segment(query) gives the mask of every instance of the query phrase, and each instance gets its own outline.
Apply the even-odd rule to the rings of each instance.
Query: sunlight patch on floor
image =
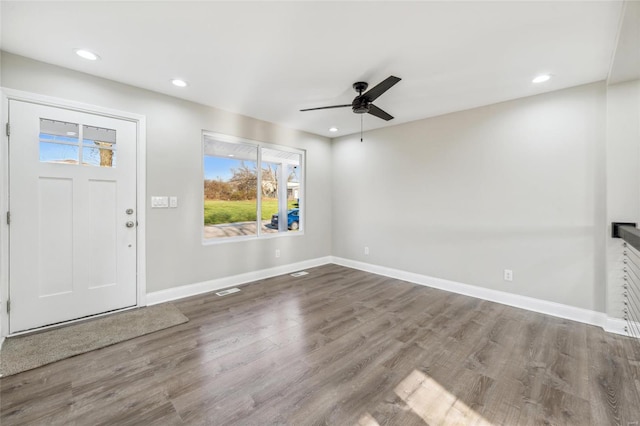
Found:
[[[365,413],[359,420],[357,424],[359,426],[380,426],[379,424],[369,413]]]
[[[462,401],[448,391],[437,382],[418,370],[413,370],[393,391],[410,407],[412,411],[428,424],[466,425],[473,424],[479,426],[491,426],[491,423],[486,420]]]

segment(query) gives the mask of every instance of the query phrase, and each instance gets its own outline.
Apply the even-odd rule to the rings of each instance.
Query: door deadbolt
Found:
[[[131,228],[135,226],[133,225],[135,225],[133,221],[130,221],[126,222],[126,227]]]
[[[130,208],[126,210],[126,214],[130,215],[133,214],[134,210]]]

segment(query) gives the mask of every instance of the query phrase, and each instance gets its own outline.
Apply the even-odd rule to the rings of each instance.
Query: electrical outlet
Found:
[[[507,281],[513,281],[513,271],[509,269],[504,269],[504,280]]]
[[[369,248],[370,247],[366,246],[364,248],[364,255],[369,255]]]
[[[173,196],[169,197],[169,207],[172,208],[177,208],[178,206],[178,199],[176,196]]]
[[[280,257],[280,249],[276,249],[275,252],[275,257],[278,258]]]

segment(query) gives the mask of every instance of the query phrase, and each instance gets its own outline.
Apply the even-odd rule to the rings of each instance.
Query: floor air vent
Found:
[[[298,272],[297,272],[290,274],[293,277],[298,277],[306,275],[308,275],[308,272],[304,271],[300,271]]]
[[[231,288],[218,292],[214,293],[219,296],[224,296],[238,292],[242,291],[238,288]]]

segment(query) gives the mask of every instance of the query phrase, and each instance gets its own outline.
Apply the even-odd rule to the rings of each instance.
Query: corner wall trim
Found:
[[[332,263],[413,283],[498,303],[531,311],[571,320],[601,327],[608,332],[628,336],[625,331],[626,321],[609,317],[604,313],[524,296],[457,282],[386,267],[333,256]]]
[[[298,271],[304,269],[323,265],[331,263],[331,256],[318,258],[251,272],[220,278],[202,282],[175,287],[146,294],[146,301],[148,306],[210,292],[233,286],[244,284],[255,281]]]

